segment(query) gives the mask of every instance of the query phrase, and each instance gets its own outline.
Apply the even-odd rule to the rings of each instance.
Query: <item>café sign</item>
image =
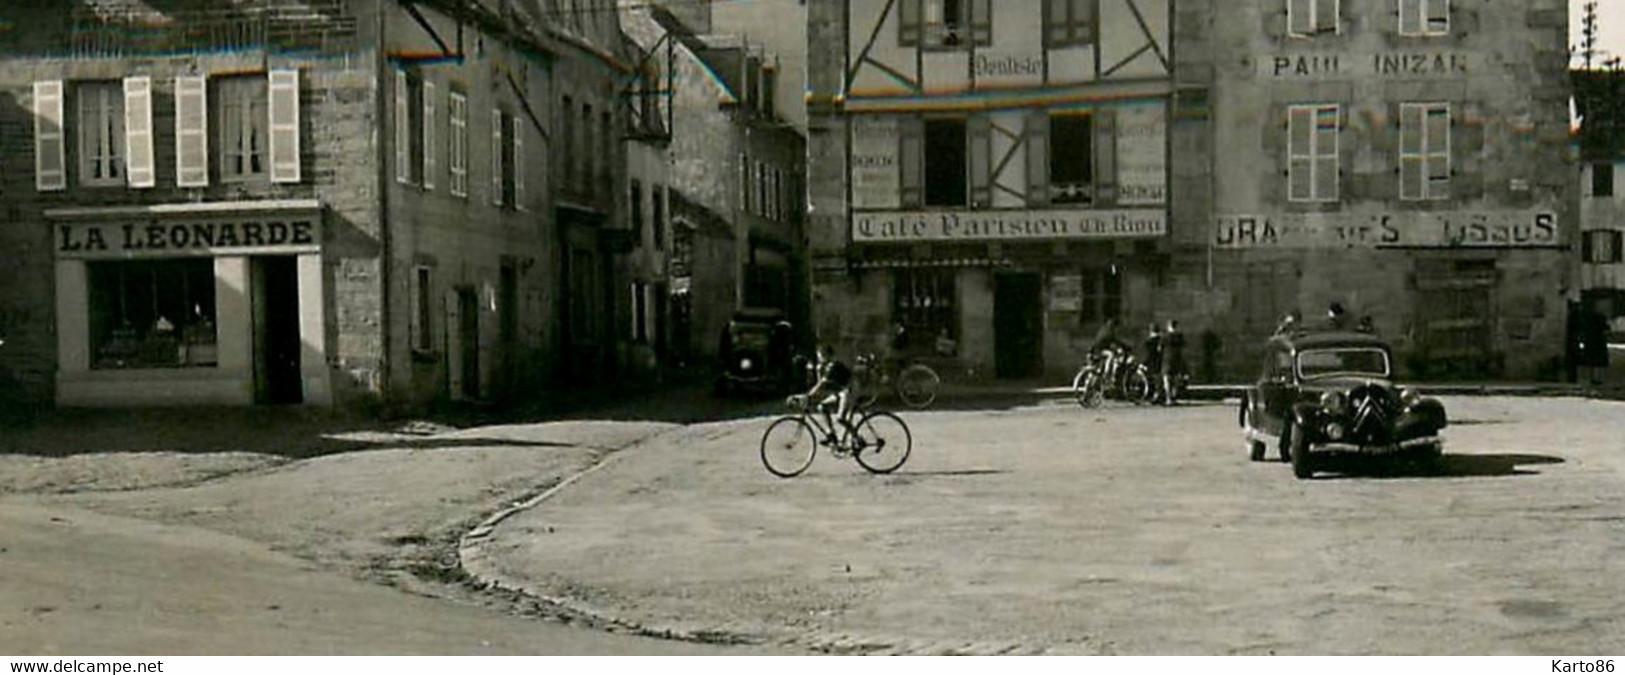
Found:
[[[1403,247],[1470,248],[1551,247],[1559,245],[1557,216],[1553,213],[1541,211],[1453,211],[1404,213],[1231,215],[1216,217],[1212,243],[1219,248],[1248,249],[1317,248],[1322,249]]]
[[[1115,210],[949,211],[860,212],[853,214],[851,240],[860,243],[900,242],[1062,240],[1159,237],[1167,232],[1166,212],[1161,209],[1119,209]]]
[[[192,255],[301,253],[318,251],[320,246],[319,212],[313,213],[167,218],[144,217],[112,221],[57,223],[54,228],[55,248],[58,258],[129,257],[167,257]]]

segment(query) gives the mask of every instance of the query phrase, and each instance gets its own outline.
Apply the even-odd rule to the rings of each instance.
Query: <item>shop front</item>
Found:
[[[327,362],[322,253],[323,209],[315,200],[283,200],[48,210],[45,215],[54,235],[58,406],[332,404]]]

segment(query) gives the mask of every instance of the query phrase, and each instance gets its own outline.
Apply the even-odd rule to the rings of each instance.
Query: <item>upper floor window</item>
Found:
[[[1591,196],[1596,197],[1612,196],[1614,192],[1614,165],[1610,162],[1596,162],[1591,164]]]
[[[665,189],[658,185],[652,185],[650,189],[651,207],[651,222],[653,229],[653,241],[654,247],[657,251],[664,250],[666,235],[666,226]]]
[[[964,119],[945,118],[941,119],[926,119],[924,126],[923,153],[924,183],[922,187],[925,206],[966,206],[968,197],[966,171],[968,155],[966,123]]]
[[[1400,199],[1409,201],[1446,199],[1450,196],[1451,170],[1450,143],[1450,110],[1447,103],[1407,103],[1400,106]]]
[[[491,119],[492,130],[491,163],[491,201],[493,205],[510,207],[522,210],[524,206],[523,149],[523,127],[515,116],[499,108],[492,110]]]
[[[450,177],[449,189],[452,195],[465,198],[468,193],[468,171],[467,100],[464,94],[455,90],[450,92],[448,103],[448,165]]]
[[[1047,0],[1044,21],[1044,39],[1047,47],[1061,47],[1092,44],[1096,42],[1095,33],[1098,0]]]
[[[424,163],[424,84],[418,73],[402,69],[395,71],[395,85],[394,94],[395,106],[394,117],[395,173],[397,182],[411,184],[422,180]]]
[[[1288,0],[1288,33],[1294,36],[1307,37],[1323,34],[1339,32],[1339,0]]]
[[[1621,249],[1622,232],[1618,230],[1587,230],[1582,233],[1582,261],[1591,264],[1613,264],[1625,261],[1625,255]]]
[[[1094,187],[1093,116],[1088,114],[1052,114],[1049,121],[1049,146],[1050,201],[1057,204],[1068,203],[1090,203],[1094,201]]]
[[[81,82],[74,88],[77,97],[78,151],[79,183],[89,186],[108,185],[122,185],[125,181],[124,153],[125,149],[124,88],[120,81]]]
[[[1339,106],[1334,104],[1319,105],[1294,105],[1288,109],[1288,199],[1295,202],[1314,202],[1337,201],[1339,191]]]
[[[1450,26],[1449,13],[1449,0],[1397,0],[1399,11],[1399,31],[1401,35],[1412,36],[1432,36],[1448,34]]]
[[[904,46],[916,46],[928,49],[967,49],[970,45],[987,46],[991,44],[992,30],[992,0],[900,0],[899,41]]]
[[[640,181],[634,179],[630,181],[629,208],[630,224],[635,235],[640,242],[644,235],[642,186]]]
[[[269,119],[265,80],[257,76],[232,76],[218,79],[217,83],[220,136],[220,176],[224,182],[233,182],[265,177],[269,171],[268,151]]]

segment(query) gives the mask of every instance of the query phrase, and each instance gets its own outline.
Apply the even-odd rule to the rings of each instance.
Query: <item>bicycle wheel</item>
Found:
[[[1104,399],[1104,392],[1102,386],[1102,379],[1094,367],[1086,365],[1077,372],[1073,380],[1073,395],[1081,407],[1092,408],[1100,406]]]
[[[930,406],[937,396],[941,381],[937,373],[927,365],[915,364],[907,367],[899,374],[896,386],[899,397],[906,404],[918,410]]]
[[[904,463],[910,454],[912,442],[911,432],[901,418],[889,412],[881,411],[865,415],[854,427],[854,454],[859,464],[872,473],[885,474],[894,471]]]
[[[785,478],[793,477],[805,471],[810,465],[815,455],[818,443],[817,434],[806,421],[798,417],[787,417],[776,419],[765,431],[760,444],[760,453],[764,466],[774,475]]]
[[[1124,383],[1124,397],[1137,404],[1143,404],[1150,403],[1154,390],[1146,370],[1141,368],[1130,373]]]

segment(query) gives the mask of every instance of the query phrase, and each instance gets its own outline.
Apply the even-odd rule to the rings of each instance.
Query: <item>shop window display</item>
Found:
[[[201,258],[184,260],[99,262],[88,264],[92,367],[100,369],[214,367],[217,362],[216,302],[212,259]]]

